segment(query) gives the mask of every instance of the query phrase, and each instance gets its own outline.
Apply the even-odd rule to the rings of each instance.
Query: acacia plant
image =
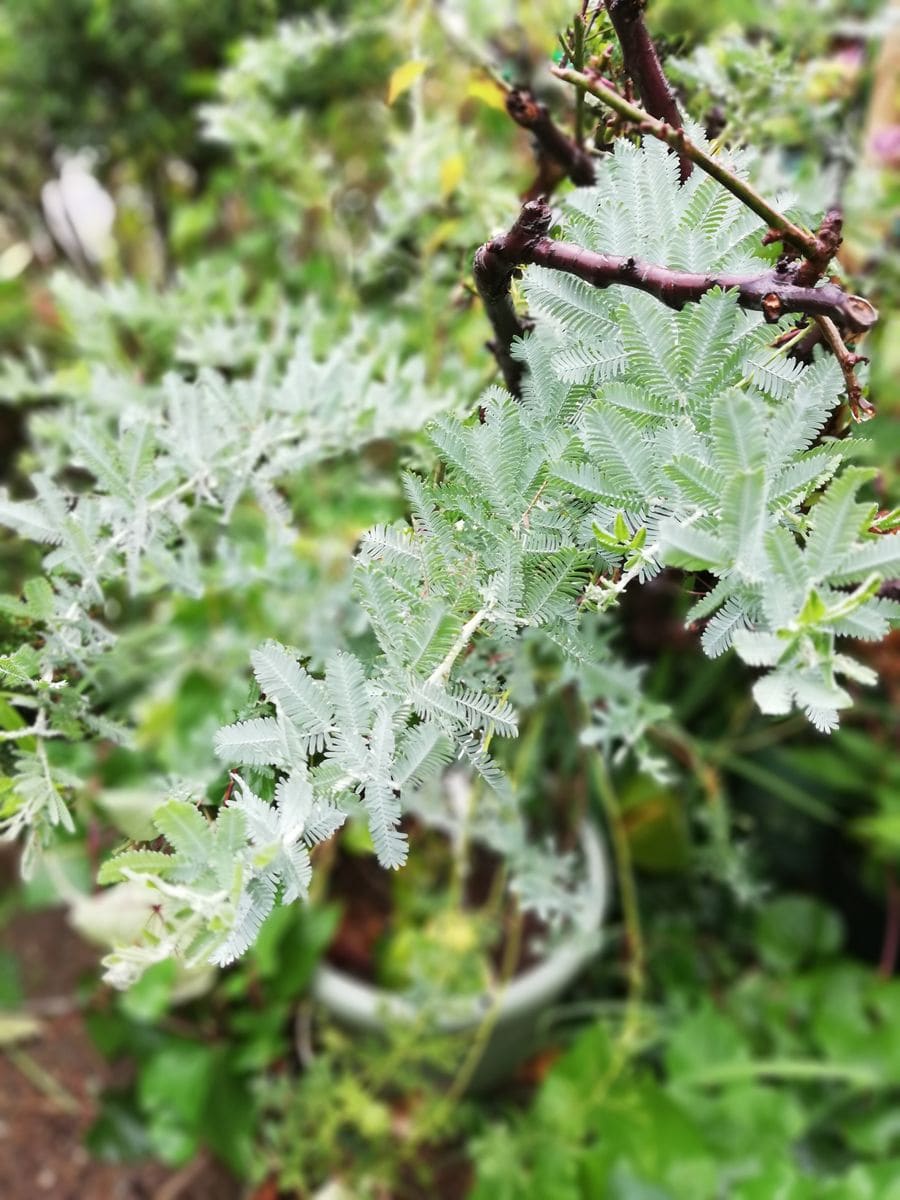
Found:
[[[731,651],[759,672],[752,693],[761,711],[776,717],[797,709],[826,734],[874,673],[843,649],[845,639],[881,639],[900,610],[883,585],[900,571],[896,514],[881,513],[862,491],[873,473],[852,465],[852,424],[870,415],[861,358],[850,346],[877,321],[874,306],[845,288],[835,256],[841,241],[841,213],[802,214],[787,195],[770,202],[755,188],[753,154],[718,147],[680,113],[635,0],[608,0],[606,13],[618,37],[622,66],[597,39],[597,14],[576,17],[555,75],[574,89],[575,132],[569,135],[527,88],[507,88],[507,110],[535,136],[539,178],[509,231],[486,242],[475,255],[474,280],[493,330],[492,348],[504,383],[488,387],[472,413],[440,416],[427,429],[441,466],[431,474],[405,474],[409,521],[370,529],[355,555],[354,590],[372,633],[371,653],[337,650],[320,673],[306,668],[311,648],[266,642],[252,656],[259,701],[216,735],[215,752],[233,773],[227,801],[211,820],[193,796],[170,798],[154,816],[163,847],[126,849],[103,867],[103,881],[140,881],[152,892],[159,918],[138,946],[118,948],[107,960],[109,979],[126,985],[148,964],[170,955],[225,964],[246,951],[273,906],[305,897],[312,872],[309,850],[362,810],[381,864],[399,869],[408,855],[401,818],[452,762],[462,762],[479,782],[472,832],[505,855],[521,900],[551,917],[572,908],[570,862],[532,839],[494,741],[516,736],[521,654],[536,642],[564,662],[566,683],[579,694],[586,728],[571,730],[608,756],[625,743],[655,767],[642,737],[655,711],[640,698],[638,674],[614,660],[607,645],[621,595],[671,566],[688,574],[700,597],[687,614],[710,657]],[[36,500],[3,502],[3,521],[54,545],[49,565],[64,561],[81,582],[26,597],[21,613],[41,618],[68,656],[102,634],[89,614],[98,583],[97,544],[121,574],[139,570],[137,525],[176,523],[182,498],[194,489],[226,512],[240,487],[263,488],[297,447],[292,423],[259,425],[256,442],[227,442],[233,416],[210,380],[201,380],[211,419],[188,438],[178,422],[196,422],[178,394],[171,395],[165,455],[150,453],[140,423],[123,425],[118,443],[84,445],[84,458],[104,490],[79,500],[79,526],[47,477],[35,478]],[[55,681],[53,660],[23,651],[3,666],[33,695],[38,735]],[[223,439],[229,477],[205,472],[209,433]],[[156,571],[183,567],[158,547],[168,545],[165,530],[149,561]],[[555,206],[548,193],[566,175],[576,186]],[[327,405],[310,411],[306,438],[327,418]],[[46,774],[38,740],[33,775]]]

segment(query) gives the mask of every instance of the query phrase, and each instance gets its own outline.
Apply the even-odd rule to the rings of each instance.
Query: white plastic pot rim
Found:
[[[485,993],[476,997],[448,997],[438,1024],[447,1033],[479,1025],[487,1012],[498,1006],[497,1021],[503,1023],[543,1007],[558,996],[596,953],[600,943],[600,931],[608,903],[609,881],[606,860],[598,830],[590,821],[584,821],[579,832],[585,876],[577,928],[541,962],[517,976],[496,993]],[[313,996],[338,1019],[354,1026],[376,1030],[393,1021],[409,1021],[415,1018],[418,1009],[410,1001],[389,991],[370,985],[325,963],[318,968],[312,987]]]

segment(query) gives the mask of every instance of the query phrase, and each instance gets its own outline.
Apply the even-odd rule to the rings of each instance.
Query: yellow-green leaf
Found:
[[[40,1035],[42,1027],[40,1021],[26,1013],[7,1012],[0,1014],[0,1047],[13,1045],[19,1042],[32,1039]]]
[[[393,105],[397,99],[410,89],[417,80],[422,76],[428,64],[426,60],[409,60],[395,69],[389,79],[387,101],[388,105]]]
[[[467,98],[473,98],[493,108],[504,111],[506,106],[506,93],[500,85],[491,79],[473,79],[468,86],[466,94]]]
[[[445,198],[450,196],[462,180],[465,172],[465,161],[462,154],[456,153],[449,156],[440,164],[440,183],[442,196]]]

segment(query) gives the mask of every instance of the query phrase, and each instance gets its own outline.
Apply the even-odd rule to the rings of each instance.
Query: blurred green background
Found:
[[[626,600],[617,648],[642,667],[648,700],[673,709],[653,737],[674,768],[666,785],[626,766],[613,781],[643,919],[640,993],[634,990],[634,949],[614,912],[603,953],[544,1020],[544,1048],[490,1097],[452,1087],[465,1051],[426,1021],[366,1039],[338,1029],[307,997],[312,972],[326,950],[363,957],[385,985],[430,976],[436,997],[485,972],[486,933],[448,919],[445,879],[425,853],[391,883],[390,912],[354,945],[346,895],[276,912],[253,951],[234,969],[185,978],[172,962],[157,965],[125,996],[98,983],[100,949],[122,930],[154,919],[94,888],[98,863],[125,839],[147,837],[149,812],[176,779],[222,794],[228,781],[212,754],[213,731],[249,701],[249,652],[268,636],[313,648],[314,663],[362,628],[347,583],[352,551],[364,528],[404,513],[399,466],[433,466],[419,429],[437,411],[469,412],[495,371],[470,275],[473,250],[509,222],[535,173],[529,137],[507,118],[497,77],[531,85],[565,124],[573,101],[546,73],[573,5],[554,2],[219,0],[6,0],[0,16],[0,469],[10,495],[27,495],[32,472],[58,472],[86,487],[75,435],[88,414],[115,435],[131,407],[159,409],[173,388],[211,372],[227,385],[285,367],[291,338],[309,339],[300,380],[316,376],[329,433],[299,457],[280,494],[293,535],[279,542],[261,500],[241,498],[226,521],[197,533],[208,555],[186,585],[164,577],[102,613],[118,637],[91,684],[102,720],[129,733],[79,725],[50,747],[76,818],[22,884],[16,845],[4,846],[0,923],[0,1192],[9,1197],[432,1197],[647,1200],[889,1200],[900,1192],[900,985],[893,978],[900,927],[900,639],[867,651],[883,682],[860,696],[840,732],[825,740],[795,721],[768,724],[751,707],[747,673],[730,656],[709,661],[679,620],[687,601],[665,581]],[[842,270],[883,314],[864,344],[876,417],[865,429],[883,508],[900,501],[900,10],[895,3],[655,1],[647,14],[685,111],[730,143],[753,145],[767,190],[788,189],[815,210],[828,195],[846,210]],[[1,532],[0,652],[40,637],[40,548]],[[565,714],[546,704],[519,766],[537,795],[571,776],[574,751]],[[397,411],[372,435],[353,402],[370,385]],[[11,744],[0,741],[0,803],[11,790]],[[0,727],[15,728],[13,685],[0,694]],[[348,862],[367,852],[350,833],[340,850]]]

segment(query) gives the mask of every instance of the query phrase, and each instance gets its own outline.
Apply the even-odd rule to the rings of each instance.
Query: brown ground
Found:
[[[42,1022],[38,1036],[0,1050],[0,1192],[5,1200],[125,1200],[237,1200],[240,1188],[214,1164],[203,1158],[176,1173],[156,1163],[106,1164],[92,1160],[81,1142],[97,1113],[97,1099],[103,1087],[122,1080],[95,1049],[82,1022],[77,1001],[78,982],[96,965],[96,951],[83,943],[68,926],[62,909],[17,914],[0,932],[0,948],[12,952],[18,961],[28,1009]]]

